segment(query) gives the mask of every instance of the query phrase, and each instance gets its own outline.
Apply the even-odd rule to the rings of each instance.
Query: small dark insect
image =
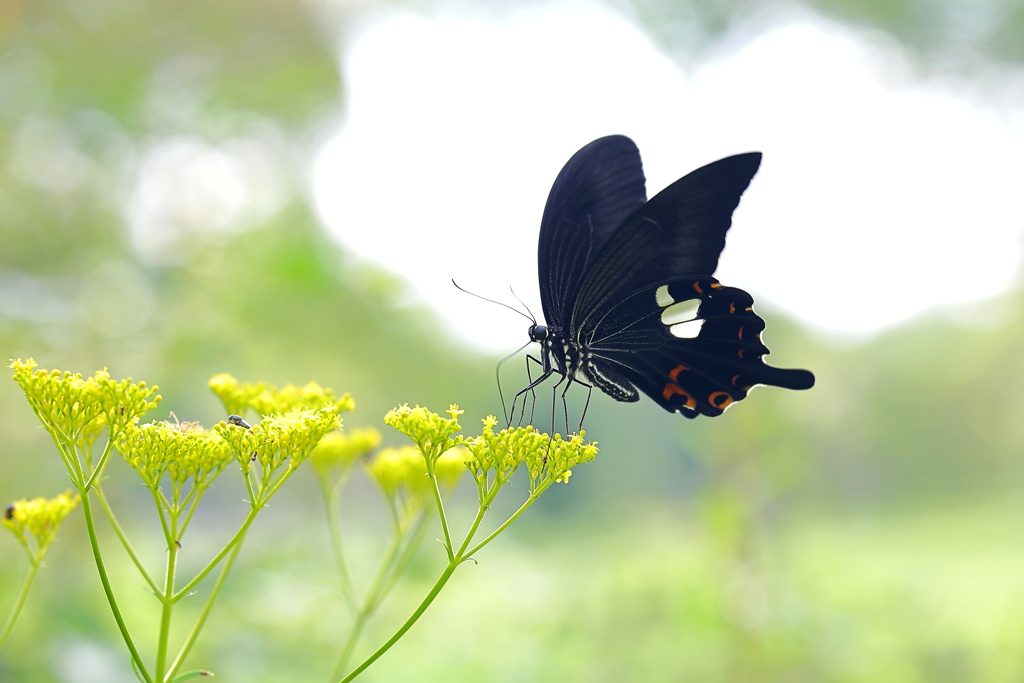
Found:
[[[182,546],[181,542],[179,540],[175,540],[175,544],[178,549],[180,549]]]
[[[242,427],[246,429],[251,429],[251,425],[244,420],[241,416],[232,414],[228,416],[227,421],[230,424]]]
[[[666,410],[688,417],[720,415],[729,405],[745,398],[752,387],[761,384],[793,389],[809,389],[815,377],[807,370],[774,368],[761,360],[769,351],[759,337],[766,324],[753,310],[753,301],[748,292],[719,284],[713,276],[736,206],[761,163],[761,153],[740,154],[716,161],[688,174],[648,201],[640,154],[632,139],[612,135],[587,144],[567,162],[552,186],[542,218],[538,255],[540,292],[546,325],[533,323],[528,332],[531,341],[541,344],[540,360],[528,357],[542,373],[513,399],[511,418],[521,397],[525,414],[527,395],[554,373],[559,376],[563,406],[570,385],[595,386],[619,402],[635,402],[642,392]]]
[[[15,509],[14,505],[11,505],[6,508],[5,515],[5,519],[10,521],[14,519],[15,515]]]

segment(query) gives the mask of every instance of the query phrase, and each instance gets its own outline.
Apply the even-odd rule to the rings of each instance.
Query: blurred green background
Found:
[[[465,565],[424,619],[364,679],[368,681],[1018,681],[1024,679],[1024,485],[1021,292],[1009,292],[965,317],[997,322],[969,326],[936,314],[862,341],[819,337],[774,311],[763,309],[773,365],[812,368],[819,384],[804,394],[762,389],[719,419],[686,421],[647,402],[627,407],[595,396],[587,425],[603,451],[481,555],[479,565]],[[345,424],[379,426],[383,412],[399,403],[464,406],[470,431],[486,413],[500,413],[492,372],[498,357],[452,336],[431,311],[410,303],[406,284],[385,269],[353,257],[327,235],[312,209],[305,179],[317,142],[345,105],[337,36],[380,4],[362,2],[52,0],[0,0],[0,358],[33,357],[43,366],[90,373],[99,368],[161,385],[160,414],[212,424],[225,416],[205,383],[215,373],[229,371],[241,380],[321,384],[353,394],[359,406]],[[324,681],[345,631],[345,612],[333,593],[325,527],[311,474],[302,473],[256,524],[223,599],[190,662],[228,681]],[[89,683],[134,680],[96,578],[79,512],[64,527],[13,635],[0,652],[0,681]],[[139,244],[126,219],[147,148],[172,137],[252,151],[275,175],[273,202],[247,197],[229,228],[212,215],[183,216],[169,243]],[[1024,61],[1024,2],[819,0],[812,7],[827,17],[889,32],[928,70]],[[0,383],[0,501],[54,495],[68,486],[60,461],[14,382]],[[635,0],[634,11],[664,48],[680,60],[697,59],[746,16],[773,8],[772,3]],[[442,565],[439,548],[427,542],[416,565],[375,621],[362,651],[389,635],[418,601]],[[161,561],[156,528],[134,474],[114,461],[108,487],[123,515],[151,562]],[[345,505],[358,560],[369,566],[386,524],[373,490],[357,480]],[[212,548],[243,513],[243,490],[228,472],[217,485],[194,548]],[[114,579],[131,623],[144,624],[154,602],[126,563],[112,559]],[[0,536],[0,614],[6,615],[26,566],[13,537]],[[964,34],[960,18],[970,5],[998,15],[988,32]],[[467,2],[444,11],[487,12],[489,4]],[[471,513],[468,486],[454,514]],[[173,255],[157,262],[139,256],[155,249]],[[685,45],[672,29],[687,25]]]

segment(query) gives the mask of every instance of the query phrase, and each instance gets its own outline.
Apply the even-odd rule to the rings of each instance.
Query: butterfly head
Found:
[[[529,329],[528,333],[531,341],[541,343],[548,337],[549,332],[546,326],[538,324],[533,324]]]

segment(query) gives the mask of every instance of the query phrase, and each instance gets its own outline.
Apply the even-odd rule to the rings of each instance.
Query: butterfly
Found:
[[[597,388],[619,402],[635,402],[642,392],[666,410],[688,417],[720,415],[729,405],[746,397],[753,385],[769,385],[798,390],[812,388],[815,376],[807,370],[775,368],[761,359],[770,352],[759,337],[766,324],[754,311],[752,296],[740,289],[722,285],[713,277],[736,206],[760,165],[761,153],[742,154],[718,160],[686,175],[647,201],[640,151],[629,137],[617,135],[597,139],[579,150],[563,167],[550,191],[541,222],[538,259],[540,290],[545,323],[529,327],[530,340],[541,344],[540,365],[541,375],[515,397],[524,397],[553,374],[561,376],[556,387],[568,380],[562,393],[563,407],[568,389],[574,383]]]

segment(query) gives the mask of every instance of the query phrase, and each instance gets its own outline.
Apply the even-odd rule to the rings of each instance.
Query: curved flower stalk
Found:
[[[354,464],[367,456],[380,445],[381,435],[376,429],[366,428],[332,432],[326,435],[315,448],[310,458],[312,469],[317,479],[324,504],[331,545],[342,595],[351,612],[356,615],[358,607],[346,561],[340,519],[339,505],[341,492],[348,480]]]
[[[480,437],[465,438],[455,434],[461,430],[457,417],[464,412],[454,405],[448,409],[449,418],[442,417],[422,407],[404,405],[389,412],[384,421],[408,436],[414,443],[427,479],[443,531],[448,564],[423,601],[392,637],[340,682],[349,683],[386,652],[416,623],[460,565],[470,559],[528,509],[553,483],[567,483],[574,467],[594,459],[598,451],[596,442],[584,442],[585,433],[563,437],[556,433],[553,438],[530,427],[509,428],[494,432],[497,421],[494,416],[485,417]],[[443,505],[443,491],[456,463],[469,471],[478,487],[478,511],[458,546],[453,545],[451,530]],[[528,474],[527,498],[517,510],[481,541],[473,543],[485,515],[504,486],[524,464]],[[390,464],[381,467],[384,472],[377,477],[383,490],[398,490],[398,484],[392,484],[395,470],[406,465]],[[404,454],[391,456],[395,463],[408,461],[408,449]],[[411,488],[406,496],[417,496]]]
[[[336,681],[347,665],[366,623],[390,592],[413,558],[422,541],[430,519],[428,515],[434,495],[434,487],[427,469],[426,461],[417,447],[408,445],[403,447],[382,449],[371,458],[364,460],[366,473],[382,493],[392,524],[391,538],[365,593],[357,600],[344,567],[344,556],[340,556],[339,565],[346,596],[353,616],[353,622],[330,679]],[[439,455],[433,467],[443,496],[453,490],[466,470],[464,463],[466,455],[464,449],[457,446]],[[340,538],[337,549],[340,555]]]
[[[19,384],[35,414],[50,435],[63,461],[72,484],[78,491],[97,569],[110,607],[137,669],[144,680],[151,680],[118,609],[102,558],[89,494],[101,478],[116,439],[126,426],[133,424],[160,401],[156,386],[148,387],[144,382],[134,383],[130,379],[114,380],[104,368],[87,378],[78,373],[38,369],[36,362],[31,358],[26,361],[13,360],[9,366],[13,371],[13,379]],[[93,445],[105,427],[108,437],[101,455],[94,460],[92,450]],[[96,490],[102,503],[102,495]]]
[[[16,501],[7,508],[0,522],[13,533],[24,549],[29,559],[30,567],[9,618],[0,633],[0,647],[4,643],[11,632],[23,607],[36,575],[49,548],[56,538],[57,533],[64,520],[79,503],[79,497],[68,491],[50,499],[40,498]]]

